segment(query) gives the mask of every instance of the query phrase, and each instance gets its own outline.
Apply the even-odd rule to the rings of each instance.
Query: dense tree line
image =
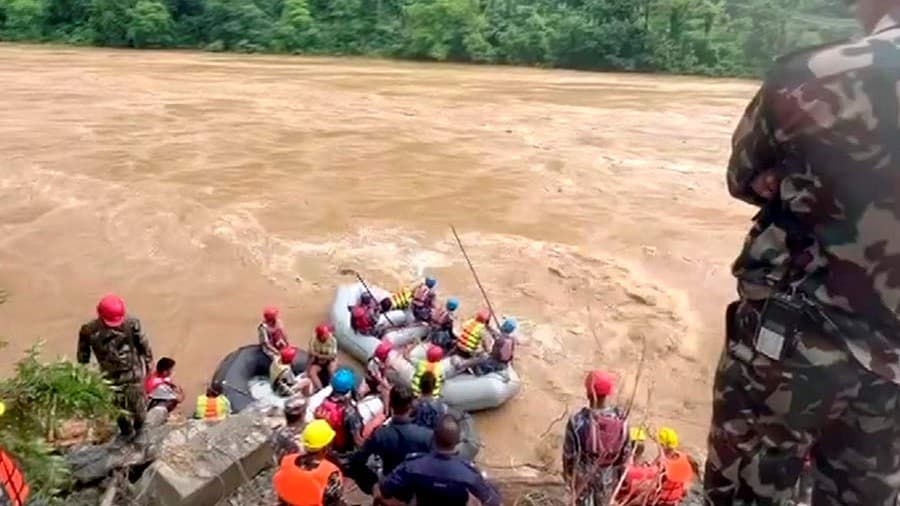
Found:
[[[0,0],[0,39],[139,47],[196,47],[219,51],[259,51],[322,54],[357,54],[422,59],[557,66],[570,68],[639,70],[726,75],[752,74],[767,66],[772,57],[797,47],[851,34],[853,29],[841,0]]]

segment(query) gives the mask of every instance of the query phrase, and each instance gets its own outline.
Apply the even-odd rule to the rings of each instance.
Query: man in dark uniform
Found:
[[[434,432],[434,452],[422,455],[412,455],[388,476],[376,491],[376,498],[383,502],[392,503],[398,501],[405,505],[415,498],[416,504],[434,506],[466,506],[471,493],[483,506],[501,506],[502,500],[499,491],[485,479],[481,472],[470,462],[456,455],[456,449],[461,437],[460,425],[452,415],[444,415],[438,422]]]
[[[780,58],[747,109],[734,135],[726,182],[733,196],[761,208],[732,269],[738,281],[739,300],[730,305],[726,314],[727,341],[716,374],[704,490],[713,505],[778,505],[789,499],[808,454],[816,471],[812,504],[876,506],[896,505],[900,469],[900,271],[898,239],[900,227],[900,0],[850,0],[866,33],[862,39],[809,49]]]
[[[117,389],[116,404],[128,414],[117,419],[121,434],[127,438],[134,438],[143,427],[147,409],[143,386],[144,379],[153,362],[152,351],[138,319],[126,315],[124,300],[114,295],[107,295],[101,299],[97,306],[98,317],[82,326],[79,333],[77,359],[80,364],[89,364],[92,351],[96,357],[100,368]]]

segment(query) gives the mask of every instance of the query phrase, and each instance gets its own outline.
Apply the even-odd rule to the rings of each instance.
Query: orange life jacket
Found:
[[[201,394],[198,398],[195,413],[195,417],[202,420],[213,421],[217,421],[222,420],[228,416],[230,410],[228,400],[223,394],[216,397],[211,397]]]
[[[664,457],[663,467],[664,471],[662,482],[656,503],[659,506],[673,506],[679,504],[685,496],[687,489],[693,478],[693,470],[689,461],[686,455],[677,451],[674,455]]]
[[[342,477],[339,468],[327,460],[321,460],[316,468],[309,470],[300,467],[295,463],[300,454],[291,454],[282,458],[280,466],[273,478],[273,487],[279,499],[289,506],[322,506],[324,493],[331,475],[336,472]]]
[[[462,330],[457,338],[456,343],[457,348],[465,352],[472,353],[476,351],[481,345],[483,332],[485,328],[484,324],[473,318],[464,323]]]
[[[438,397],[440,392],[441,383],[443,378],[442,369],[439,362],[430,362],[426,360],[420,360],[417,365],[416,369],[411,381],[411,387],[413,392],[416,396],[420,396],[420,381],[425,372],[431,372],[435,378],[433,396]]]
[[[0,494],[0,499],[6,498],[12,506],[22,506],[25,504],[30,492],[29,488],[20,469],[9,455],[0,448]]]

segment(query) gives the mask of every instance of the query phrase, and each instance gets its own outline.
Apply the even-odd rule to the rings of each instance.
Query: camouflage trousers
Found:
[[[142,380],[137,382],[114,382],[117,388],[115,401],[117,406],[125,412],[117,418],[117,424],[120,431],[123,436],[130,436],[140,432],[143,427],[147,414],[147,401],[143,387]]]
[[[791,497],[807,454],[812,454],[814,470],[813,505],[895,506],[900,485],[900,387],[877,376],[861,367],[835,338],[825,333],[811,320],[800,317],[799,335],[780,360],[776,361],[754,352],[754,340],[759,319],[759,304],[741,301],[728,307],[728,342],[720,358],[714,383],[714,400],[704,487],[711,505],[780,505]]]

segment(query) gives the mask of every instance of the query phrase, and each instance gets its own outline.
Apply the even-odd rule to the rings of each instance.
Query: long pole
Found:
[[[357,279],[362,285],[366,291],[372,298],[372,300],[377,302],[374,295],[367,284],[358,272],[358,271],[350,269],[345,269],[340,272],[344,274],[350,273],[354,274]],[[383,312],[382,314],[391,326],[396,326],[392,320],[388,317],[386,312]]]
[[[454,226],[451,223],[450,227],[457,243],[466,261],[478,287],[498,328],[500,327],[500,323],[484,288],[470,259]]]

